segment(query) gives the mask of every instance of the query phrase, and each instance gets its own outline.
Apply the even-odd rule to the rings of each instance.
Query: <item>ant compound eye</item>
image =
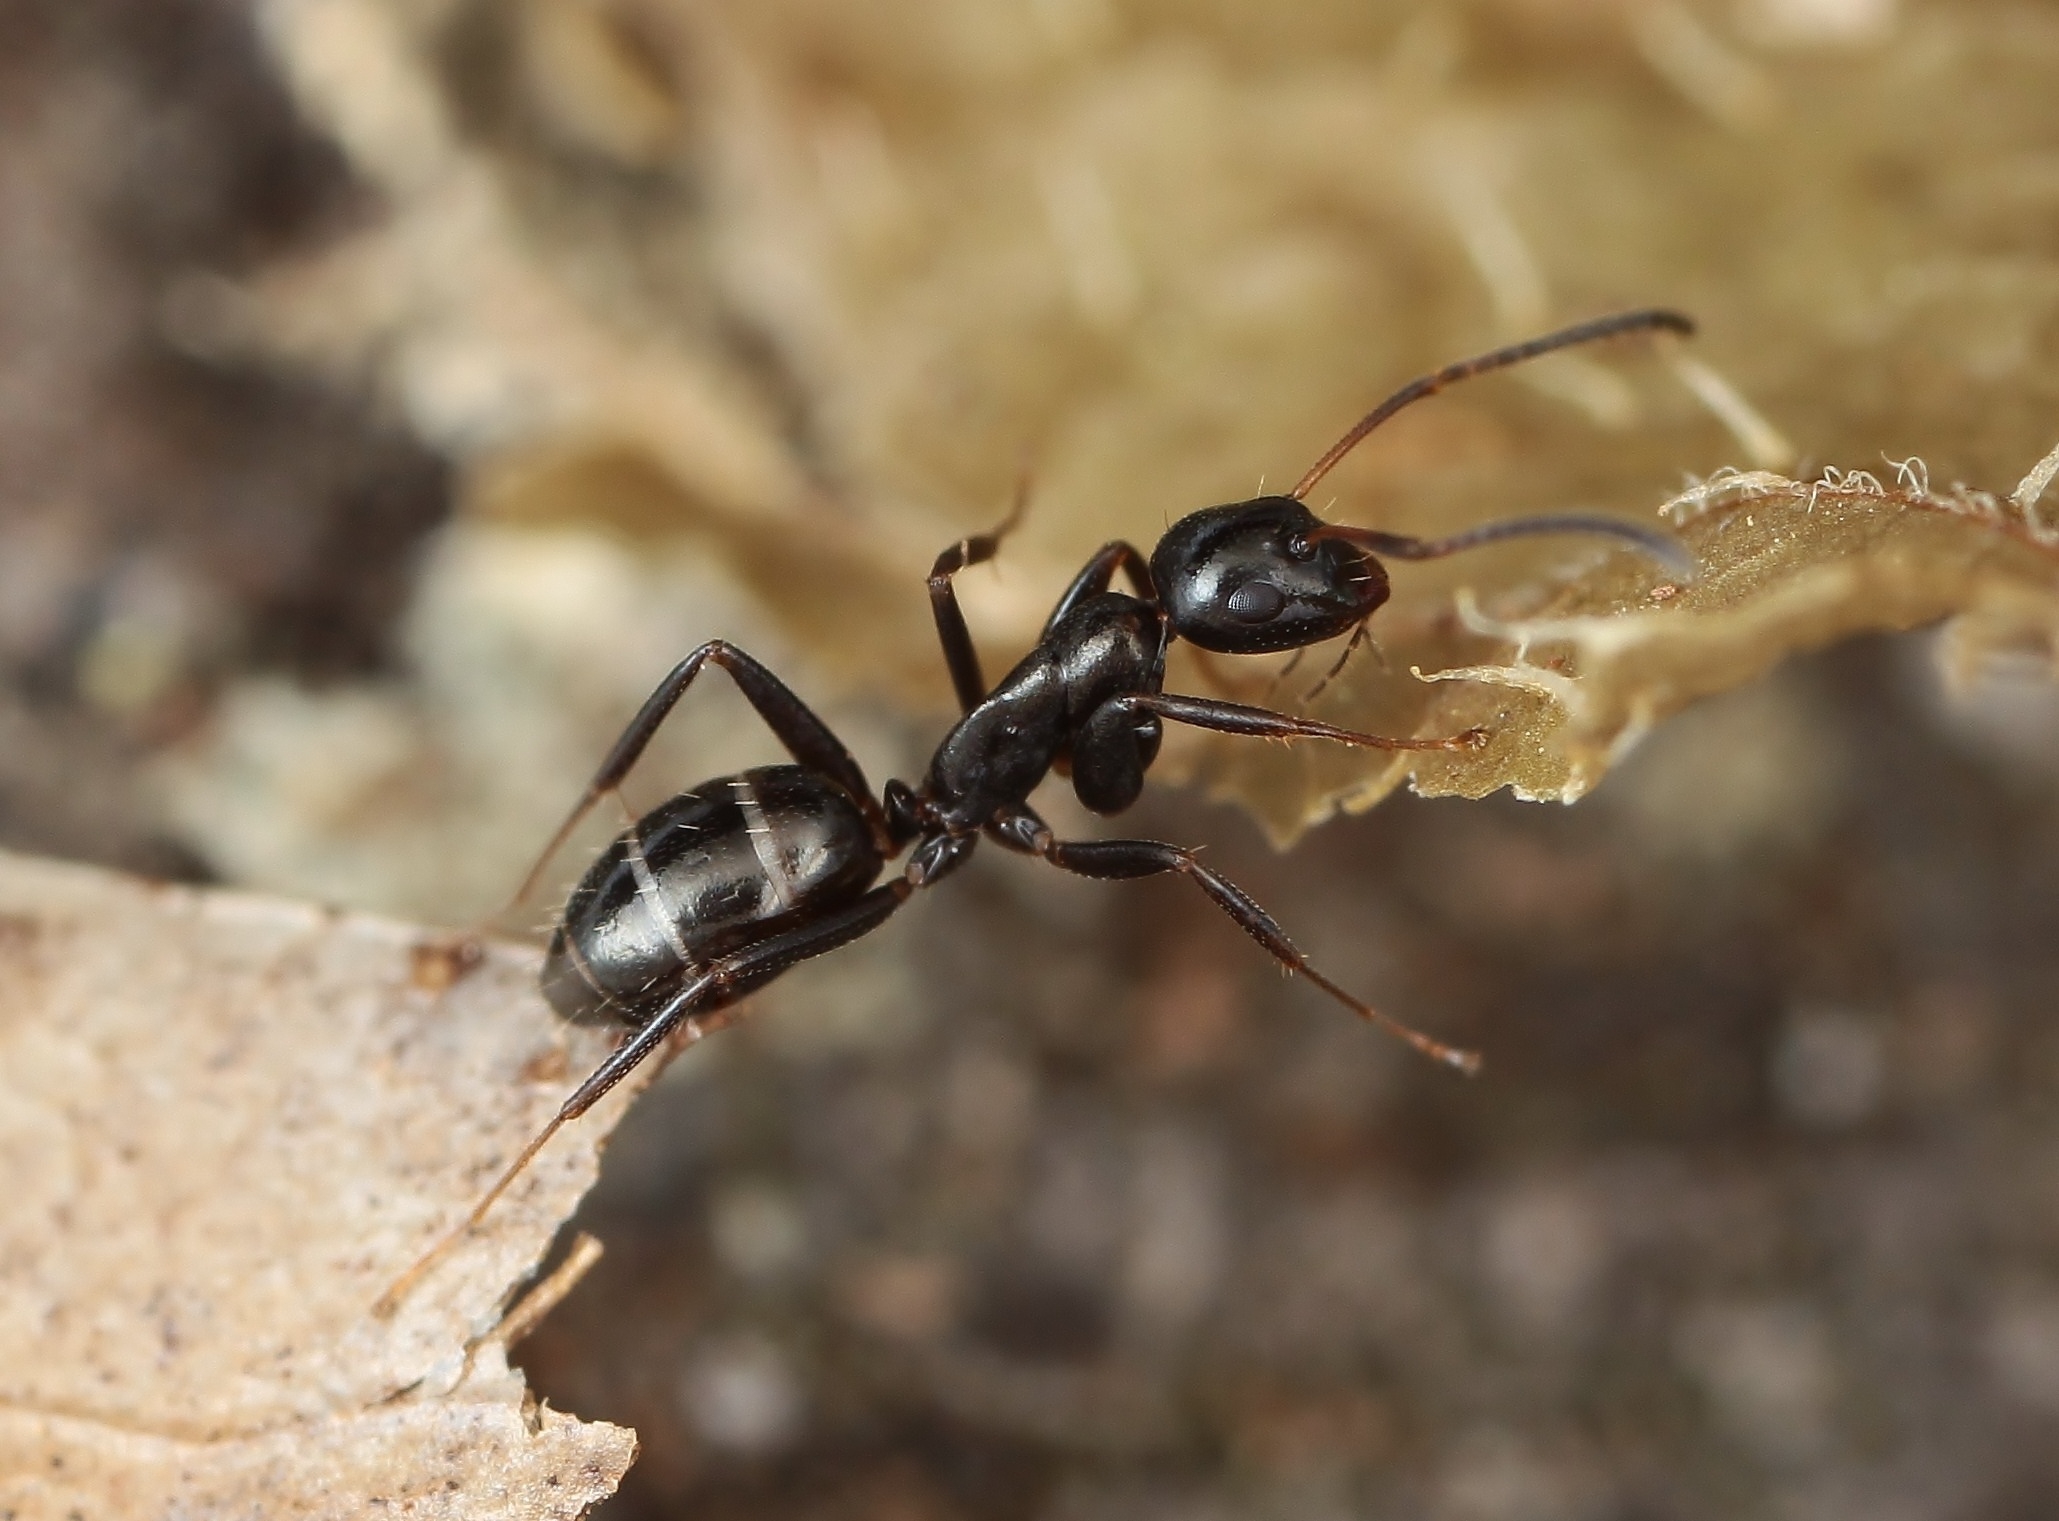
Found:
[[[1277,616],[1286,604],[1286,597],[1277,587],[1266,581],[1255,579],[1243,582],[1230,593],[1226,605],[1230,614],[1241,622],[1256,624],[1268,622]]]

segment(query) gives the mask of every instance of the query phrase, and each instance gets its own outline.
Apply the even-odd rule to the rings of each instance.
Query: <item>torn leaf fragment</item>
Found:
[[[1355,757],[1313,757],[1281,751],[1223,756],[1204,773],[1223,791],[1265,799],[1267,823],[1281,839],[1334,809],[1361,810],[1405,782],[1421,795],[1478,797],[1505,787],[1528,800],[1574,801],[1590,790],[1652,727],[1695,701],[1754,681],[1787,657],[1849,637],[1949,622],[1946,646],[1954,663],[1969,670],[1991,651],[2059,648],[2059,532],[2044,528],[2034,512],[2036,470],[2009,499],[1967,489],[1933,490],[1918,460],[1885,473],[1830,469],[1811,483],[1765,471],[1720,473],[1664,503],[1661,512],[1694,552],[1699,572],[1692,582],[1673,583],[1621,552],[1553,568],[1542,549],[1528,552],[1529,569],[1503,561],[1488,590],[1461,585],[1397,609],[1381,639],[1385,661],[1358,670],[1339,709],[1376,711],[1401,733],[1442,734],[1485,725],[1494,737],[1482,750],[1383,757],[1354,769]]]

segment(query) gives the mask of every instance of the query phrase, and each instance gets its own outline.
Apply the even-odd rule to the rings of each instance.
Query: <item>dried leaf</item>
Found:
[[[1337,477],[1326,515],[1426,533],[1524,512],[1645,502],[1689,472],[1923,451],[1944,479],[1994,480],[2048,443],[2055,390],[2048,89],[2059,23],[2034,7],[1880,5],[1849,26],[1819,8],[1416,0],[1279,8],[1245,0],[1175,11],[1121,1],[968,11],[945,0],[887,0],[852,11],[805,0],[610,0],[585,6],[421,6],[394,0],[266,0],[271,33],[299,96],[386,197],[387,223],[248,289],[248,343],[303,363],[377,377],[420,428],[466,463],[473,510],[509,522],[577,523],[713,549],[803,657],[850,685],[942,710],[948,691],[917,583],[937,547],[996,516],[1026,453],[1038,482],[1031,518],[996,568],[966,577],[967,613],[995,668],[1024,646],[1073,568],[1111,536],[1148,542],[1173,515],[1292,477],[1385,389],[1433,365],[1580,314],[1665,300],[1702,318],[1704,334],[1671,377],[1632,348],[1565,356],[1448,394],[1387,428]],[[1985,604],[1992,587],[1892,588],[1872,560],[1791,593],[1843,609],[1811,619],[1770,604],[1726,675],[1673,673],[1648,701],[1625,678],[1522,767],[1510,755],[1555,730],[1543,697],[1411,690],[1406,665],[1507,664],[1489,636],[1428,635],[1463,578],[1499,618],[1629,609],[1649,584],[1607,562],[1585,602],[1566,586],[1594,557],[1559,545],[1405,575],[1376,628],[1398,661],[1394,677],[1334,687],[1321,711],[1360,728],[1412,731],[1466,710],[1499,716],[1508,737],[1487,757],[1413,768],[1424,790],[1478,791],[1498,776],[1527,795],[1566,797],[1598,776],[1596,756],[1686,699],[1762,669],[1773,649]],[[1404,773],[1365,755],[1249,756],[1246,742],[1211,740],[1174,757],[1288,832],[1342,800],[1367,803]],[[1745,558],[1798,576],[1851,558],[1822,514],[1795,523],[1789,553]],[[751,363],[723,335],[740,325],[764,340]],[[1706,589],[1671,610],[1713,612]]]
[[[1355,714],[1373,709],[1415,733],[1457,732],[1479,723],[1494,731],[1491,744],[1476,753],[1407,755],[1370,768],[1307,751],[1223,752],[1209,780],[1223,792],[1266,800],[1265,818],[1282,839],[1334,807],[1362,810],[1405,781],[1425,795],[1478,797],[1503,786],[1530,800],[1576,801],[1652,727],[1693,701],[1755,680],[1786,656],[1858,634],[1906,629],[1950,619],[1958,662],[1977,666],[1986,652],[2034,645],[2059,670],[2059,537],[2036,518],[2036,472],[2006,501],[1973,491],[1933,492],[1917,462],[1905,462],[1891,487],[1869,473],[1828,471],[1812,484],[1765,472],[1720,474],[1672,499],[1664,510],[1697,556],[1699,579],[1679,587],[1618,552],[1552,584],[1541,565],[1486,607],[1464,587],[1441,617],[1430,603],[1402,610],[1383,645],[1387,666],[1351,680],[1335,707]]]
[[[143,884],[91,870],[0,855],[0,1154],[9,1186],[0,1218],[0,1512],[14,1516],[205,1514],[360,1516],[383,1504],[427,1516],[575,1516],[612,1490],[634,1454],[634,1433],[532,1406],[496,1332],[510,1288],[528,1272],[596,1173],[596,1144],[622,1103],[562,1140],[390,1322],[370,1313],[378,1292],[467,1207],[480,1185],[561,1099],[565,1036],[534,993],[534,953],[495,944],[475,964],[451,959],[409,926],[274,900]]]

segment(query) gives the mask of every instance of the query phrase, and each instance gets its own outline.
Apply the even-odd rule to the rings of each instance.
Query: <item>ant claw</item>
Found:
[[[1447,742],[1449,748],[1461,751],[1476,752],[1485,748],[1490,742],[1493,736],[1492,732],[1487,726],[1475,726],[1455,736]]]

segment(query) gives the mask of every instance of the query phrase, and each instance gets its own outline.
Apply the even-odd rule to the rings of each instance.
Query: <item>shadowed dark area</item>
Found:
[[[0,608],[0,665],[10,677],[0,723],[0,824],[11,843],[182,876],[199,865],[172,843],[149,837],[126,780],[138,757],[191,724],[221,672],[267,666],[318,678],[360,672],[383,663],[408,586],[411,550],[447,510],[447,470],[355,396],[241,365],[206,362],[179,347],[179,300],[199,282],[249,273],[265,260],[317,245],[371,212],[330,146],[304,129],[261,53],[247,7],[218,0],[13,2],[0,11]]]

